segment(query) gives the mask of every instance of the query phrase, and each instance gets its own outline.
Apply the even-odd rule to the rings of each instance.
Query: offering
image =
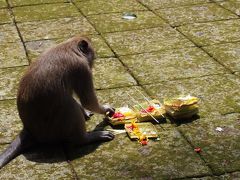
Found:
[[[168,99],[164,100],[164,103],[165,109],[168,115],[175,119],[191,118],[193,115],[197,114],[199,110],[198,109],[198,104],[197,104],[199,100],[197,97],[192,96],[188,95],[189,96],[181,96],[176,98]]]
[[[128,107],[120,107],[122,108],[117,108],[113,116],[109,118],[109,120],[112,125],[116,125],[121,124],[129,123],[132,121],[130,120],[136,119],[136,114],[133,110]]]
[[[142,103],[138,105],[135,105],[134,108],[137,113],[137,118],[139,122],[152,120],[153,118],[160,119],[165,118],[166,111],[165,110],[164,105],[163,107],[159,101],[154,99],[154,100],[149,101]]]
[[[142,123],[137,123],[133,120],[131,123],[127,124],[125,124],[125,129],[131,140],[132,139],[138,139],[139,143],[141,143],[143,145],[147,145],[148,141],[148,138],[157,138],[158,136],[158,135],[157,131],[155,127],[152,123],[148,122]]]

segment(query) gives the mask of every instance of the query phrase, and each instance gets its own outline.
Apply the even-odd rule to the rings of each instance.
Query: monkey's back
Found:
[[[71,83],[66,80],[71,78],[67,77],[70,76],[64,65],[63,66],[64,61],[60,59],[48,58],[43,56],[31,65],[26,73],[22,78],[20,82],[19,87],[17,98],[17,105],[20,117],[22,121],[25,128],[32,132],[32,134],[36,133],[37,134],[44,132],[49,135],[51,132],[51,130],[63,123],[57,122],[60,117],[58,117],[59,111],[64,111],[65,104],[72,99],[71,92]],[[43,136],[46,134],[42,134]]]

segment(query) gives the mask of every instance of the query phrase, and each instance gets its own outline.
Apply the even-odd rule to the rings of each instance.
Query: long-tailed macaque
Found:
[[[112,115],[114,113],[114,109],[108,106],[104,106],[100,105],[96,96],[93,84],[92,71],[93,61],[95,57],[94,51],[88,38],[84,37],[75,37],[52,48],[40,55],[35,63],[32,63],[28,70],[21,80],[20,83],[17,96],[17,104],[19,115],[23,124],[23,129],[17,137],[0,156],[0,169],[11,160],[23,152],[27,148],[31,147],[34,143],[42,143],[51,144],[58,143],[81,145],[97,141],[108,141],[113,139],[114,135],[106,131],[98,131],[86,132],[85,121],[88,116],[85,112],[84,108],[93,112]],[[76,93],[81,103],[80,105],[72,96],[73,93]]]

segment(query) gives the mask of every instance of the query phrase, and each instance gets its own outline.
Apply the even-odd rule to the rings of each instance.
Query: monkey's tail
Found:
[[[13,159],[19,155],[25,150],[33,145],[33,142],[30,137],[28,133],[24,130],[22,130],[18,136],[16,138],[7,148],[0,156],[0,170],[3,167]]]

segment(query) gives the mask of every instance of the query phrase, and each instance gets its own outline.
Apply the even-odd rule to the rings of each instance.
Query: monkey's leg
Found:
[[[69,103],[68,101],[67,107],[69,108],[65,108],[66,111],[64,112],[66,120],[64,121],[68,123],[65,124],[65,131],[69,134],[65,136],[70,138],[67,141],[75,144],[78,145],[88,144],[93,142],[102,141],[109,141],[113,139],[115,137],[114,136],[111,132],[105,131],[97,131],[87,132],[86,130],[85,123],[85,119],[84,114],[79,104],[73,100]],[[66,129],[66,126],[68,126],[70,127]],[[66,130],[69,129],[71,130]]]

